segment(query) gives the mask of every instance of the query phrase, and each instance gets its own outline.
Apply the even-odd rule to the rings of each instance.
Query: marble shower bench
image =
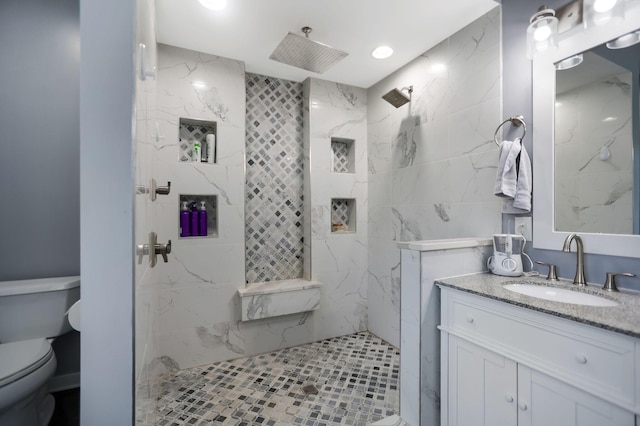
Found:
[[[322,282],[299,279],[285,280],[262,282],[249,284],[243,289],[238,290],[241,306],[241,321],[247,321],[316,310],[319,306]]]

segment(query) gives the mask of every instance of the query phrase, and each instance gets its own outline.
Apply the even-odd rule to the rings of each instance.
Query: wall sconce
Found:
[[[621,36],[616,39],[606,43],[607,48],[612,49],[620,49],[624,48],[640,43],[640,31],[636,31],[634,32],[625,34]]]
[[[573,56],[572,56],[565,59],[555,64],[556,71],[557,70],[567,70],[575,67],[579,65],[583,62],[584,58],[583,59],[583,54],[578,54]]]
[[[555,11],[543,5],[538,10],[530,19],[530,24],[527,29],[527,57],[532,60],[537,53],[554,50],[558,45],[558,20],[555,15]]]
[[[583,6],[583,10],[585,29],[594,26],[601,25],[613,19],[623,20],[625,9],[623,0],[584,0]]]

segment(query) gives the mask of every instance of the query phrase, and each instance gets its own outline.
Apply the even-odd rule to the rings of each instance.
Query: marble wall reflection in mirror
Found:
[[[583,62],[573,68],[556,70],[555,129],[554,139],[555,231],[619,234],[638,234],[638,213],[634,209],[634,169],[634,155],[640,155],[634,148],[634,134],[637,144],[639,119],[638,106],[638,83],[640,63],[640,45],[613,50],[604,44],[582,53]]]
[[[639,99],[637,84],[640,58],[637,47],[602,53],[602,44],[638,30],[640,19],[640,2],[634,2],[635,7],[628,2],[624,19],[586,28],[578,27],[566,32],[559,41],[558,48],[539,55],[533,60],[533,115],[533,246],[538,249],[559,250],[570,232],[579,232],[584,242],[585,252],[628,257],[640,257],[640,235],[638,231],[640,176],[640,130],[638,124]],[[593,53],[599,56],[596,61],[608,61],[619,67],[608,77],[601,76],[600,82],[581,92],[579,78],[564,74],[572,86],[567,86],[561,81],[556,89],[556,76],[560,81],[565,79],[555,66],[560,61],[583,52],[586,60],[574,70],[586,70]],[[618,96],[628,82],[631,82],[631,118],[625,118],[608,102],[620,102],[625,98]],[[566,104],[555,107],[556,101],[570,101],[573,93],[575,103],[573,113],[562,109]],[[623,147],[622,137],[626,133],[631,135],[636,147]],[[629,190],[629,174],[623,174],[624,168],[628,169],[633,161],[633,189]],[[586,107],[586,99],[597,98],[598,104]],[[611,56],[621,54],[632,66]],[[586,135],[587,142],[580,141],[578,134]],[[596,120],[595,111],[606,114]],[[570,119],[563,124],[563,115]],[[560,99],[555,98],[557,88]],[[628,127],[622,125],[629,119]],[[605,180],[605,172],[611,173]],[[631,78],[623,77],[630,72]]]

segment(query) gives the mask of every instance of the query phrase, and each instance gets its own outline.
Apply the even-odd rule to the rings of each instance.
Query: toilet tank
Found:
[[[80,298],[80,276],[62,277],[0,282],[0,343],[37,338],[47,338],[61,335],[71,330],[65,314],[72,304]]]

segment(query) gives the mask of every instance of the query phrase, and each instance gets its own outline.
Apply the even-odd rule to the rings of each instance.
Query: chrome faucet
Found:
[[[580,286],[585,286],[587,285],[585,277],[584,268],[584,253],[583,242],[580,236],[574,233],[570,233],[566,238],[563,245],[562,252],[571,252],[570,248],[572,240],[575,240],[576,244],[577,261],[575,279],[574,277],[573,284]]]

